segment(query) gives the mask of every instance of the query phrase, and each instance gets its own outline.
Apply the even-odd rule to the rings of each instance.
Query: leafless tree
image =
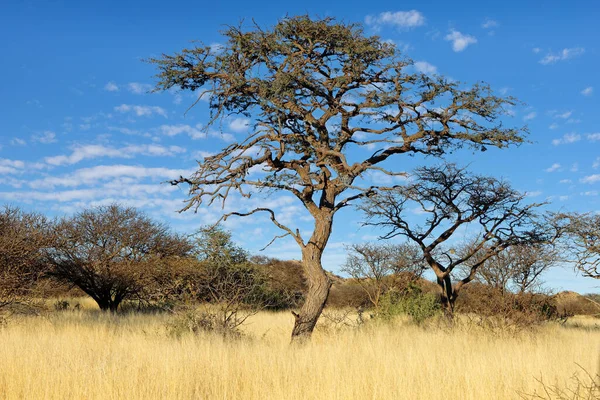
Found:
[[[530,245],[519,245],[511,247],[486,260],[479,268],[475,279],[496,289],[502,294],[511,291],[520,294],[540,288],[542,284],[541,278],[544,273],[559,262],[557,250],[554,246],[541,244],[534,244]],[[463,264],[460,269],[462,273],[468,273],[472,264],[479,261],[479,256],[475,255],[467,262]],[[486,250],[480,252],[485,256]]]
[[[380,300],[391,284],[390,275],[395,274],[409,274],[415,279],[421,276],[424,265],[423,255],[418,247],[409,243],[395,244],[385,244],[366,243],[350,245],[347,249],[349,253],[342,270],[354,279],[361,287],[366,294],[373,307],[378,308]]]
[[[560,242],[562,249],[562,257],[564,261],[571,262],[574,266],[583,276],[600,279],[600,215],[593,213],[558,213],[552,215],[551,222],[560,237]]]
[[[41,258],[41,250],[48,244],[49,238],[48,220],[42,215],[35,213],[27,213],[15,207],[5,206],[0,212],[0,309],[12,304],[26,300],[32,296],[30,292],[44,271],[44,265]]]
[[[123,300],[142,296],[145,284],[150,282],[154,273],[161,270],[172,258],[185,257],[191,249],[188,240],[172,233],[165,225],[153,221],[136,209],[115,204],[85,210],[69,218],[64,218],[57,223],[53,230],[54,242],[51,248],[46,249],[45,258],[51,267],[50,275],[59,280],[78,287],[96,301],[101,310],[115,312]]]
[[[504,114],[504,107],[514,105],[514,99],[496,97],[484,83],[466,87],[439,76],[431,77],[415,72],[411,61],[401,57],[395,46],[375,36],[366,36],[359,25],[339,23],[331,18],[313,19],[307,16],[283,18],[272,29],[231,27],[224,32],[226,43],[218,49],[202,45],[151,60],[159,69],[157,90],[181,89],[201,92],[199,98],[208,99],[212,115],[206,129],[233,115],[243,115],[253,120],[246,136],[218,153],[199,162],[198,170],[190,177],[182,177],[173,184],[186,184],[189,188],[189,200],[185,210],[238,199],[234,193],[247,197],[262,191],[282,191],[294,195],[314,219],[314,228],[308,238],[303,237],[299,229],[282,223],[273,209],[262,207],[227,213],[222,218],[265,213],[282,233],[293,238],[301,248],[304,273],[308,284],[306,299],[296,318],[292,338],[305,338],[310,336],[327,300],[331,282],[322,266],[322,256],[332,231],[334,216],[338,211],[377,190],[379,186],[368,181],[372,173],[398,176],[404,173],[387,162],[401,154],[442,156],[448,151],[467,146],[483,151],[489,146],[502,148],[523,142],[524,129],[504,127],[498,119]]]
[[[491,258],[512,246],[542,243],[548,240],[546,229],[540,225],[535,211],[541,204],[524,204],[524,196],[513,189],[505,182],[489,177],[472,174],[451,164],[446,164],[440,167],[421,167],[414,172],[411,183],[371,196],[361,207],[368,217],[368,224],[381,226],[388,231],[383,238],[390,238],[400,235],[407,238],[419,246],[427,263],[436,275],[441,294],[441,301],[447,315],[452,316],[455,302],[462,287],[475,278],[478,268]],[[456,239],[457,233],[468,227],[475,239],[459,253],[453,248],[441,248],[452,238]],[[460,265],[472,261],[465,277],[453,284],[451,274]],[[411,210],[416,207],[426,215],[423,226],[411,223]]]

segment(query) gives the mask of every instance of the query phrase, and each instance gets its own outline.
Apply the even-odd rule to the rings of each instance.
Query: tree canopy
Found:
[[[322,268],[321,257],[331,233],[334,214],[339,210],[383,188],[368,180],[368,174],[377,171],[393,177],[405,173],[397,164],[385,163],[399,154],[440,156],[465,146],[484,151],[489,146],[502,148],[523,142],[526,129],[503,126],[501,119],[506,107],[516,104],[515,99],[496,96],[487,85],[480,83],[468,87],[440,76],[429,76],[416,72],[410,60],[402,56],[394,45],[364,33],[360,25],[337,22],[332,18],[313,19],[308,16],[282,18],[271,30],[254,25],[247,30],[244,26],[230,27],[223,32],[226,42],[221,46],[198,45],[171,55],[165,54],[151,60],[158,69],[156,90],[180,89],[198,91],[199,98],[208,99],[211,115],[207,128],[232,116],[241,115],[253,119],[248,134],[216,154],[199,161],[197,170],[191,177],[182,177],[172,182],[189,186],[189,199],[184,209],[194,209],[203,204],[226,203],[236,193],[246,198],[263,190],[283,191],[295,196],[315,220],[315,226],[309,238],[303,237],[299,229],[282,223],[272,208],[260,207],[226,213],[221,218],[266,213],[284,236],[291,236],[302,249],[304,272],[309,283],[309,291],[293,332],[293,336],[307,336],[312,331],[328,295],[330,283]]]

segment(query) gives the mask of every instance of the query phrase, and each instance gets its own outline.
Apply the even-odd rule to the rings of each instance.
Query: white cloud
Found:
[[[418,61],[414,63],[414,65],[415,69],[419,72],[428,75],[432,75],[437,74],[437,67],[425,61]]]
[[[593,87],[589,86],[591,87],[587,87],[581,91],[581,94],[585,96],[589,96],[592,95],[593,91]]]
[[[24,139],[18,138],[13,138],[10,143],[13,145],[18,145],[22,146],[27,144],[27,143]]]
[[[94,184],[100,181],[126,177],[130,177],[138,180],[146,178],[152,178],[155,180],[176,179],[180,176],[189,176],[194,170],[143,167],[144,166],[118,165],[102,165],[93,167],[79,169],[71,173],[60,177],[54,176],[49,176],[29,182],[29,186],[33,188],[53,188],[58,186],[65,187],[75,187]]]
[[[404,29],[409,29],[421,26],[425,24],[425,18],[422,13],[416,10],[412,10],[408,11],[403,11],[393,12],[387,11],[374,16],[372,15],[365,16],[365,23],[377,29],[384,25],[389,25]]]
[[[111,81],[112,82],[108,82],[104,87],[105,92],[106,91],[113,92],[119,91],[119,88],[117,84]]]
[[[532,120],[538,115],[534,112],[531,112],[529,113],[523,117],[523,120],[526,121]]]
[[[544,192],[540,191],[527,191],[526,193],[525,191],[525,196],[528,197],[537,197],[539,196]]]
[[[583,196],[598,196],[599,192],[597,191],[587,191],[585,192],[584,192],[579,193]]]
[[[586,183],[591,184],[600,181],[600,174],[593,174],[595,175],[590,175],[585,177],[580,180],[582,183]]]
[[[222,52],[225,48],[225,47],[223,44],[219,43],[212,43],[211,42],[210,47],[211,52],[218,53]]]
[[[556,113],[554,114],[554,118],[568,119],[572,114],[572,111],[566,111],[566,112],[558,114]]]
[[[552,166],[544,170],[547,172],[554,172],[560,169],[561,168],[561,164],[557,163],[553,163]]]
[[[163,135],[170,136],[175,136],[183,133],[187,134],[190,138],[195,139],[202,139],[207,137],[207,133],[202,130],[202,125],[198,124],[194,127],[189,125],[181,124],[176,125],[160,125],[159,130]]]
[[[559,125],[556,123],[552,123],[549,127],[549,129],[553,130],[558,129]]]
[[[141,145],[131,145],[120,148],[116,148],[99,145],[83,145],[75,146],[71,154],[67,155],[62,155],[45,158],[45,162],[53,166],[68,165],[74,164],[86,159],[91,159],[103,157],[116,158],[132,158],[136,155],[169,156],[173,156],[177,154],[183,153],[187,150],[178,146],[171,146],[167,147],[154,144],[145,144]]]
[[[148,84],[140,83],[136,82],[132,82],[127,84],[127,88],[131,93],[138,94],[144,94],[151,90],[153,88],[152,85]]]
[[[594,133],[588,134],[586,135],[588,139],[588,140],[593,141],[600,141],[600,132],[598,133]]]
[[[452,41],[452,47],[454,52],[460,52],[466,49],[469,45],[477,43],[477,39],[473,36],[465,34],[455,30],[451,30],[451,32],[445,36],[445,41]]]
[[[229,122],[229,128],[233,131],[237,133],[246,132],[248,129],[250,122],[250,120],[245,118],[236,118]]]
[[[153,114],[157,114],[167,118],[167,112],[163,108],[156,106],[135,105],[123,104],[122,105],[115,107],[114,110],[123,113],[133,112],[138,116],[152,116]]]
[[[541,48],[536,47],[532,49],[532,52],[536,54],[537,54],[541,52]]]
[[[33,142],[37,142],[45,144],[48,144],[53,143],[57,141],[55,132],[49,131],[45,131],[40,134],[32,135],[31,139]]]
[[[0,175],[4,175],[15,174],[17,173],[25,167],[25,163],[20,160],[12,160],[8,159],[0,158]]]
[[[596,158],[592,165],[593,168],[596,169],[599,167],[600,167],[600,157]]]
[[[568,133],[564,135],[563,136],[563,137],[559,139],[553,139],[552,144],[556,146],[564,144],[569,144],[577,142],[581,140],[581,135],[574,133]]]
[[[579,170],[579,164],[577,163],[575,163],[571,166],[570,171],[573,172],[578,172]]]
[[[572,183],[572,180],[568,179],[563,179],[558,182],[561,184],[568,184]]]
[[[565,48],[557,53],[550,53],[546,54],[543,58],[539,60],[539,63],[545,65],[553,64],[559,61],[567,60],[581,55],[585,52],[585,48],[576,47],[578,48]]]
[[[499,26],[499,23],[496,21],[488,18],[481,24],[482,28],[487,29],[494,28]]]

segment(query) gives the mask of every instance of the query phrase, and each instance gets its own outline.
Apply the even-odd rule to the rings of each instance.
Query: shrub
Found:
[[[172,336],[179,337],[187,333],[195,334],[210,333],[218,335],[227,338],[242,338],[244,335],[239,328],[247,318],[241,318],[236,314],[230,314],[219,312],[222,310],[215,310],[206,309],[204,310],[189,310],[179,315],[167,324],[167,332]]]
[[[431,293],[425,293],[416,286],[411,286],[410,290],[406,291],[389,290],[383,297],[380,304],[380,308],[376,313],[384,319],[391,319],[399,315],[407,315],[418,325],[435,316],[441,311],[441,307],[438,296]]]
[[[472,321],[487,328],[494,329],[529,329],[549,321],[555,321],[563,319],[569,315],[562,314],[558,308],[554,297],[543,294],[526,293],[516,294],[506,292],[502,293],[498,290],[489,286],[481,284],[476,284],[466,289],[457,302],[457,309],[463,314],[476,317]]]

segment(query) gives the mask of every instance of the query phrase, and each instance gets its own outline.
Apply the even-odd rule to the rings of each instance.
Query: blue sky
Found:
[[[220,209],[202,209],[197,213],[177,214],[186,192],[161,182],[194,170],[196,159],[218,150],[246,132],[246,120],[230,118],[220,129],[205,133],[201,128],[207,121],[206,103],[183,115],[195,99],[190,93],[149,94],[155,70],[142,59],[180,50],[194,40],[217,45],[223,40],[218,32],[245,19],[268,27],[285,15],[308,14],[364,23],[366,32],[392,41],[426,73],[438,73],[466,83],[485,81],[501,94],[517,96],[524,104],[514,109],[506,124],[529,126],[531,143],[514,149],[473,154],[462,151],[451,158],[483,173],[505,178],[536,201],[551,200],[551,208],[581,211],[600,211],[600,125],[595,118],[599,111],[600,79],[597,72],[600,5],[593,1],[546,1],[542,7],[537,1],[508,1],[487,4],[480,1],[381,2],[302,2],[294,5],[283,2],[145,2],[4,1],[0,18],[1,76],[5,77],[0,94],[3,119],[0,129],[0,203],[9,203],[53,215],[69,214],[84,207],[117,201],[142,208],[153,217],[169,222],[176,230],[191,231],[219,217]],[[337,215],[336,228],[325,257],[325,268],[335,271],[343,260],[344,244],[376,238],[377,232],[360,227],[361,216],[350,209]],[[240,243],[253,251],[262,248],[275,232],[264,218],[231,221],[229,225]],[[299,203],[287,196],[273,196],[234,206],[271,205],[283,219],[304,231],[311,226]],[[554,270],[546,276],[547,285],[558,290],[598,291],[595,280],[580,278],[567,268]],[[265,252],[283,258],[300,258],[295,243],[281,240]],[[399,170],[428,160],[398,160]]]

